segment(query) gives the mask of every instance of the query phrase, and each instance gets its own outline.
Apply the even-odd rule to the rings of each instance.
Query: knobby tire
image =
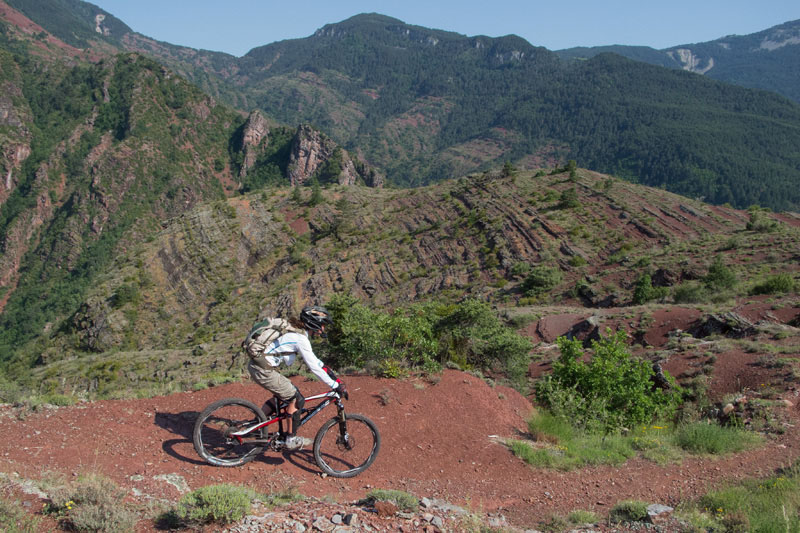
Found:
[[[238,398],[226,398],[213,403],[207,407],[197,418],[193,432],[193,441],[195,450],[204,460],[213,465],[227,467],[239,466],[251,461],[263,452],[264,446],[249,442],[255,439],[262,439],[266,437],[266,428],[262,428],[244,438],[244,442],[240,443],[234,438],[227,438],[228,433],[268,419],[261,409],[250,401]]]
[[[342,437],[340,429],[341,419],[337,416],[325,422],[316,435],[313,448],[314,457],[317,464],[326,474],[339,478],[347,478],[354,477],[368,468],[374,461],[380,448],[380,435],[376,426],[369,418],[358,414],[345,414],[348,442]]]

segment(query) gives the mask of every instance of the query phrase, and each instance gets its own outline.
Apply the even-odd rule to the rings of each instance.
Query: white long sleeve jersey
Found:
[[[288,366],[293,366],[298,354],[300,355],[307,366],[318,379],[333,389],[337,388],[338,384],[330,377],[324,369],[324,364],[318,359],[314,353],[309,340],[306,335],[300,333],[288,332],[271,343],[264,352],[266,360],[271,366],[278,367],[282,362]]]

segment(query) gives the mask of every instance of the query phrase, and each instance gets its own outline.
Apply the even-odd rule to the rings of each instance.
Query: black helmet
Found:
[[[328,311],[324,307],[318,306],[309,306],[302,309],[300,316],[300,318],[306,330],[317,331],[322,331],[322,326],[332,324],[332,320]]]

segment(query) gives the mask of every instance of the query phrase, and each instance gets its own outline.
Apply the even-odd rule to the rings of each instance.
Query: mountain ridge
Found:
[[[683,69],[723,81],[747,87],[774,91],[796,102],[800,102],[797,73],[800,66],[800,35],[800,21],[795,19],[749,35],[728,35],[711,41],[673,46],[658,50],[653,48],[619,45],[571,48],[555,51],[560,57],[573,60],[589,58],[600,53],[612,52],[636,60],[670,68]]]
[[[415,186],[499,166],[508,160],[523,168],[543,162],[557,166],[573,158],[586,167],[717,203],[728,202],[740,208],[756,203],[778,209],[797,209],[797,159],[789,145],[800,143],[800,133],[791,124],[800,123],[796,117],[779,123],[758,115],[799,115],[799,108],[774,97],[711,85],[702,78],[685,78],[671,70],[651,71],[642,63],[629,64],[605,59],[565,64],[556,54],[513,36],[496,38],[463,36],[456,33],[410,26],[391,17],[361,14],[323,28],[310,37],[257,47],[241,58],[160,44],[133,33],[122,39],[130,47],[156,58],[216,98],[247,112],[257,108],[276,121],[287,124],[310,123],[386,175],[388,181],[403,186]],[[659,105],[636,95],[650,92]],[[603,84],[586,86],[602,78]]]

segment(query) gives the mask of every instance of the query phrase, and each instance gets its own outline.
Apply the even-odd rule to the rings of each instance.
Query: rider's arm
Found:
[[[314,353],[307,337],[298,334],[297,351],[303,359],[305,363],[315,376],[321,381],[333,389],[337,388],[338,384],[336,379],[331,377],[327,369]]]

